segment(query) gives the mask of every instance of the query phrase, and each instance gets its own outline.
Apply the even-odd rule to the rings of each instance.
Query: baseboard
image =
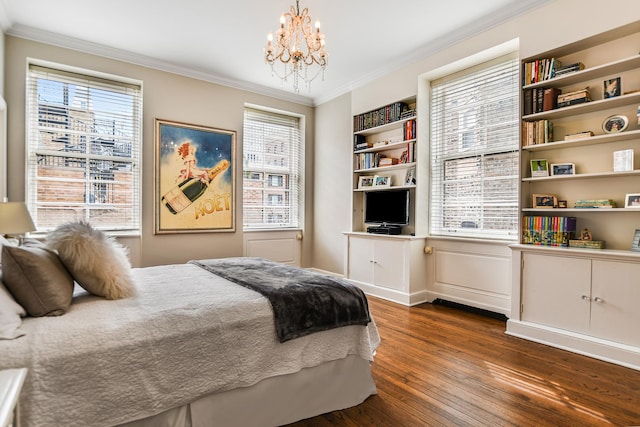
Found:
[[[510,335],[590,357],[636,370],[640,370],[640,348],[630,346],[585,335],[533,323],[508,319],[506,333]]]
[[[427,302],[426,291],[422,291],[411,294],[406,293],[391,289],[384,288],[361,282],[350,280],[350,282],[362,289],[366,294],[400,304],[407,306],[412,306]]]
[[[442,292],[431,290],[425,291],[426,299],[429,303],[439,299],[449,301],[476,308],[504,315],[508,318],[511,314],[510,306],[511,302],[508,298],[476,293],[472,293],[464,290],[456,289],[448,289]]]

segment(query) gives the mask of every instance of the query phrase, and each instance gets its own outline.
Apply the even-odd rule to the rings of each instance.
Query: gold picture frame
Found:
[[[205,126],[155,119],[155,150],[156,156],[155,179],[155,234],[215,232],[235,232],[235,168],[236,132]]]

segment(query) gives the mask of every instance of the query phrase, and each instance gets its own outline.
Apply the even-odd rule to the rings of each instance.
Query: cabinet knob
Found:
[[[594,300],[597,303],[604,303],[604,300],[603,299],[599,297],[595,297]]]
[[[582,294],[581,299],[586,301],[590,301],[592,299],[587,295],[583,295]]]

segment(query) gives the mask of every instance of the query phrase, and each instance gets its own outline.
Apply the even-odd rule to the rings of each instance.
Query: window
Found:
[[[509,55],[431,82],[431,235],[438,235],[491,238],[510,240],[517,239],[518,215],[518,192],[519,144],[518,61],[515,55]]]
[[[244,170],[243,191],[243,223],[245,229],[284,228],[296,228],[300,226],[302,201],[304,144],[302,137],[303,120],[299,117],[278,112],[252,108],[245,108],[243,134],[243,166]]]
[[[67,69],[57,69],[30,63],[27,80],[27,202],[38,232],[46,232],[67,221],[88,221],[96,228],[107,231],[140,231],[140,201],[141,85],[134,83]]]

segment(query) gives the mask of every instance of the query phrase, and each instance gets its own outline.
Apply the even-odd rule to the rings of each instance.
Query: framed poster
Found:
[[[235,154],[236,132],[201,126],[155,119],[155,148],[156,158],[155,181],[155,234],[213,232],[235,232]]]

